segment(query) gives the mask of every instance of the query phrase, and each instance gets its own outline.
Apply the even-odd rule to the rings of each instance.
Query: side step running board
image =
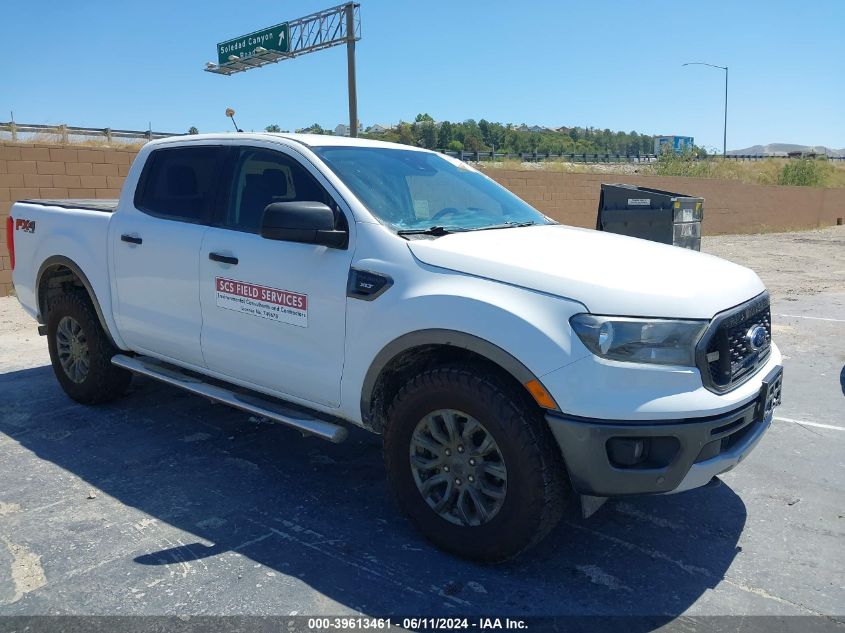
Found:
[[[314,418],[305,413],[261,397],[241,394],[223,387],[203,382],[200,378],[184,373],[180,369],[148,357],[132,357],[120,354],[111,359],[112,364],[138,374],[146,376],[210,399],[253,414],[264,417],[294,428],[304,433],[316,436],[334,443],[341,443],[347,436],[347,429],[336,424]]]

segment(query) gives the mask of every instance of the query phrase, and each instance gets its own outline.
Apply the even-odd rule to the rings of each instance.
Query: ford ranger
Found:
[[[382,435],[387,474],[398,505],[425,537],[443,549],[475,560],[496,561],[512,557],[543,538],[565,512],[592,513],[606,497],[675,493],[707,485],[746,457],[769,427],[782,387],[781,353],[771,340],[769,296],[755,272],[711,256],[650,241],[559,225],[469,165],[431,151],[368,140],[293,134],[218,134],[166,139],[145,144],[131,167],[119,200],[30,200],[13,204],[7,227],[16,296],[46,337],[55,375],[69,398],[91,405],[124,395],[133,374],[140,374],[334,442],[343,440],[351,424]]]

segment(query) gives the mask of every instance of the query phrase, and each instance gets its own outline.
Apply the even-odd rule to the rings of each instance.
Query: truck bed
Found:
[[[71,209],[82,209],[112,213],[117,209],[118,203],[118,199],[31,199],[29,200],[21,200],[22,203],[45,206],[50,206]]]
[[[37,318],[41,308],[38,304],[38,285],[39,271],[47,259],[61,257],[75,264],[88,278],[104,313],[111,314],[108,250],[108,235],[111,220],[119,215],[111,213],[117,210],[118,201],[109,199],[36,199],[15,202],[9,212],[15,227],[14,233],[15,265],[12,277],[17,295],[24,309]]]

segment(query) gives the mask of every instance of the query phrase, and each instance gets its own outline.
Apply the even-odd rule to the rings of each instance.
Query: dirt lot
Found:
[[[489,615],[534,618],[601,615],[648,616],[619,622],[608,630],[649,630],[668,623],[676,630],[845,630],[845,345],[845,227],[797,234],[704,238],[704,250],[754,267],[772,290],[775,338],[785,357],[784,403],[757,449],[735,470],[723,476],[724,485],[681,494],[610,501],[589,520],[568,519],[526,557],[497,567],[481,567],[443,554],[423,541],[398,513],[386,490],[379,437],[354,429],[346,443],[334,446],[150,381],[136,378],[129,396],[100,408],[77,405],[61,392],[49,366],[46,343],[13,298],[0,299],[0,615],[67,614],[172,615]]]
[[[814,231],[760,235],[744,235],[703,237],[702,242],[702,251],[748,266],[755,270],[764,282],[773,298],[789,298],[796,295],[813,295],[825,292],[845,292],[845,225]]]

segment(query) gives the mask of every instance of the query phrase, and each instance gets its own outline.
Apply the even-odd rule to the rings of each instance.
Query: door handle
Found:
[[[237,265],[239,261],[237,257],[226,256],[218,253],[210,252],[208,256],[210,260],[222,263],[233,265]]]
[[[138,236],[123,234],[120,239],[122,241],[134,244],[142,244],[142,238]]]

